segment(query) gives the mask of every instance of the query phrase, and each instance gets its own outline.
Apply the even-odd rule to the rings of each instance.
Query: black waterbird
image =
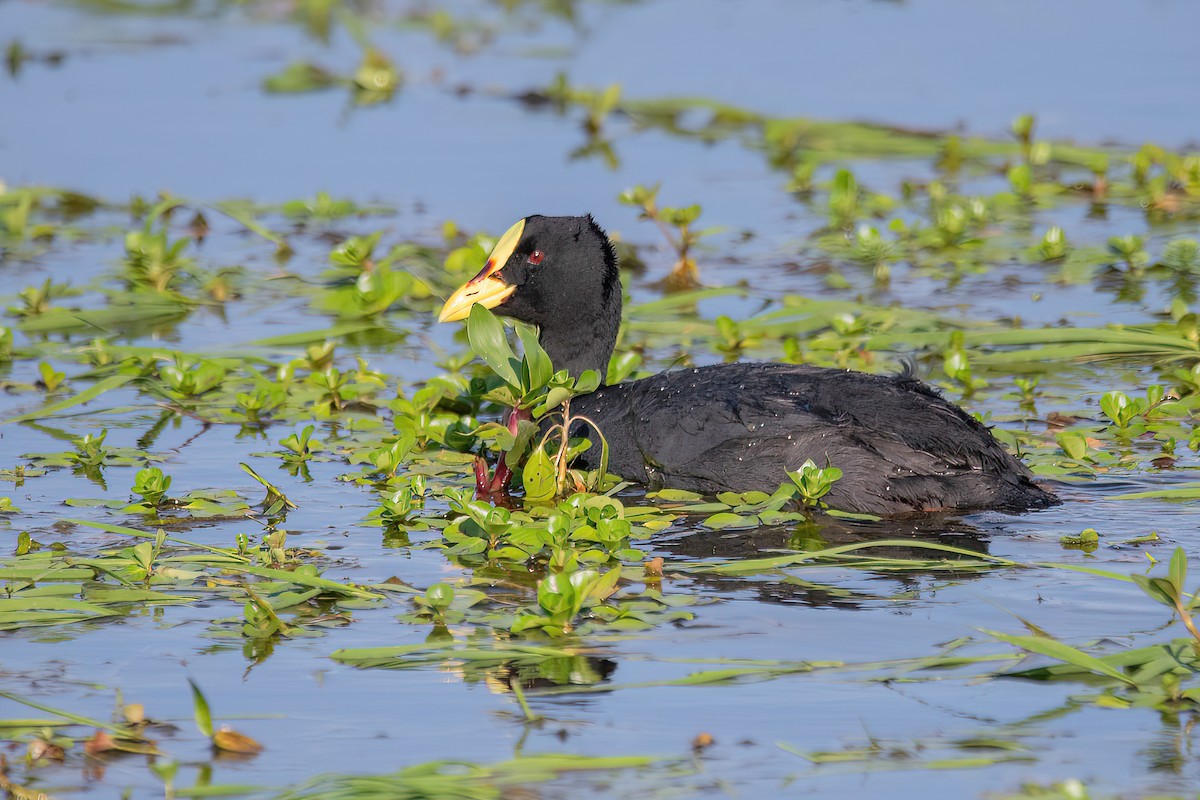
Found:
[[[648,378],[599,388],[572,401],[571,411],[597,422],[610,446],[609,470],[654,488],[671,487],[702,492],[772,490],[807,460],[840,468],[844,475],[822,500],[837,510],[885,515],[946,510],[993,509],[1014,512],[1057,505],[1060,499],[1034,483],[1029,469],[995,440],[988,428],[909,373],[885,376],[805,365],[770,363],[735,363],[664,372]],[[594,369],[603,377],[614,348],[621,319],[622,293],[615,251],[607,235],[591,217],[526,217],[509,229],[497,244],[482,271],[453,294],[441,311],[440,321],[464,319],[475,303],[538,327],[540,342],[556,367],[575,375]]]

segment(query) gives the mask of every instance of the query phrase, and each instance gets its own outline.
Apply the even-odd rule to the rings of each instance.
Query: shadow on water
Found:
[[[880,599],[915,591],[932,579],[961,581],[976,579],[987,573],[977,563],[957,571],[952,564],[969,556],[933,551],[921,545],[943,545],[988,556],[990,538],[1008,533],[1001,524],[977,525],[950,514],[874,521],[849,522],[817,514],[816,518],[789,525],[730,531],[698,528],[677,534],[654,538],[652,555],[664,557],[669,562],[684,560],[691,562],[719,561],[737,572],[737,564],[789,554],[801,554],[843,546],[884,542],[888,544],[855,551],[884,561],[877,570],[869,564],[856,564],[854,570],[861,584],[864,577],[871,588],[859,588],[806,580],[794,572],[767,567],[748,575],[689,574],[689,579],[708,594],[723,596],[749,592],[762,602],[855,609]],[[918,564],[898,570],[894,561],[922,562],[943,557],[948,563],[924,571]],[[848,570],[832,562],[819,571],[826,579],[831,573],[844,574]],[[881,592],[882,581],[890,584],[893,590]]]

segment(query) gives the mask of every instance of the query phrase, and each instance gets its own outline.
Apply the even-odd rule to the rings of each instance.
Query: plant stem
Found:
[[[564,492],[567,475],[567,452],[569,448],[570,414],[570,399],[568,396],[563,405],[563,415],[559,449],[556,458],[557,473],[556,480],[556,494],[561,496]]]
[[[525,717],[526,722],[535,722],[541,720],[542,717],[534,713],[528,704],[525,697],[524,692],[520,685],[520,679],[512,675],[509,680],[509,685]]]
[[[1175,604],[1176,610],[1185,626],[1198,645],[1200,645],[1200,630],[1198,630],[1190,614],[1184,606],[1182,596],[1178,594],[1175,598]]]
[[[643,207],[643,211],[648,219],[649,219],[657,226],[664,237],[680,257],[680,260],[684,260],[686,256],[686,245],[682,242],[677,243],[672,234],[671,230],[667,224],[662,221],[658,214],[657,208],[652,204]]]

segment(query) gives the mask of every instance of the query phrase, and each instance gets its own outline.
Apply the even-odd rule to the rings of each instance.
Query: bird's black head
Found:
[[[540,342],[550,356],[556,369],[567,369],[574,375],[593,368],[603,377],[615,343],[621,315],[621,287],[614,248],[603,231],[589,215],[578,217],[529,216],[515,224],[501,237],[481,272],[452,295],[440,314],[439,321],[465,319],[476,302],[498,313],[538,326]]]

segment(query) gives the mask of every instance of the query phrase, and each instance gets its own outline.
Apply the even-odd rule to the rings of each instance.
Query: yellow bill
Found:
[[[504,267],[520,242],[525,224],[525,220],[521,219],[511,227],[498,241],[482,270],[473,278],[453,293],[444,306],[439,315],[438,322],[455,321],[467,318],[473,305],[478,303],[489,309],[494,308],[505,300],[516,290],[516,286],[508,285],[494,275]]]

